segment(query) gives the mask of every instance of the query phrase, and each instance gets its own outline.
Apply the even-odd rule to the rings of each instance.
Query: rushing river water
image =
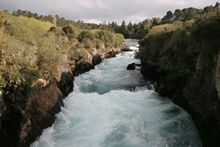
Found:
[[[202,146],[196,129],[189,115],[183,110],[174,104],[169,99],[159,97],[157,93],[147,88],[147,83],[138,70],[134,71],[127,71],[126,68],[129,63],[137,63],[140,61],[134,58],[134,51],[119,54],[117,57],[105,60],[93,70],[90,71],[75,78],[74,85],[75,83],[74,90],[65,100],[63,109],[57,116],[55,124],[51,127],[45,130],[39,140],[32,144],[32,147],[200,147]],[[137,41],[133,40],[125,40],[132,50],[138,49]]]

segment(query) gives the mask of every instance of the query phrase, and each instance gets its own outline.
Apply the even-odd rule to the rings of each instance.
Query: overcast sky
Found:
[[[83,20],[87,22],[104,22],[115,21],[119,23],[123,20],[135,22],[141,21],[147,18],[154,17],[160,17],[165,15],[168,10],[172,10],[190,7],[202,8],[209,5],[214,5],[218,0],[0,0],[0,10],[6,9],[11,11],[19,9],[30,10],[37,13],[42,14],[57,14],[68,19],[77,20]]]

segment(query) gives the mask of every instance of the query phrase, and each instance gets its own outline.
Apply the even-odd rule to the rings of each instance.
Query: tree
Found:
[[[220,3],[218,2],[217,1],[215,7],[214,5],[215,9],[220,10]]]
[[[133,29],[133,26],[131,22],[130,21],[127,27],[127,28],[129,31]]]
[[[126,23],[123,19],[120,29],[120,33],[124,35],[125,37],[129,36],[126,34],[128,34],[127,29],[128,31]]]
[[[78,38],[76,38],[80,41],[78,42],[82,42],[84,38],[91,39],[89,40],[94,40],[95,39],[95,35],[89,31],[82,31],[78,36]]]
[[[124,33],[127,32],[127,26],[125,21],[123,20],[121,27],[123,33],[124,31]]]
[[[152,26],[158,25],[160,22],[160,18],[156,17],[155,17],[153,18],[152,19]]]
[[[77,29],[73,26],[66,26],[62,28],[63,32],[65,32],[65,33],[68,37],[70,39],[76,38],[77,34]]]
[[[181,10],[180,9],[176,9],[174,13],[175,19],[176,20],[181,21],[183,18],[183,14]]]
[[[164,23],[170,23],[174,20],[174,16],[172,12],[170,11],[168,11],[166,15],[162,18],[161,22]]]
[[[190,7],[192,8],[183,9],[182,11],[183,15],[183,19],[184,21],[192,19],[198,17],[200,14],[200,10],[195,8],[194,8]]]

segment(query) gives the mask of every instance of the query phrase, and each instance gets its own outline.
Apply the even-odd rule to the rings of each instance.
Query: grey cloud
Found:
[[[89,20],[101,22],[104,21],[114,21],[121,22],[122,20],[131,21],[135,22],[143,20],[143,19],[155,16],[162,16],[169,10],[173,11],[178,8],[192,7],[201,8],[208,5],[215,4],[217,0],[0,0],[0,9],[6,9],[11,10],[24,9],[39,13],[40,14],[53,14],[55,13],[66,18],[76,20]]]

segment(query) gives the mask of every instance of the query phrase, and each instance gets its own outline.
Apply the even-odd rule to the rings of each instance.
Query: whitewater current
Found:
[[[41,137],[30,146],[33,147],[202,147],[201,142],[199,138],[198,133],[190,116],[182,109],[170,101],[169,99],[160,97],[153,89],[150,89],[147,83],[143,78],[139,70],[129,71],[126,68],[129,63],[140,63],[140,60],[134,58],[135,53],[138,49],[138,45],[137,40],[126,40],[125,42],[134,51],[120,53],[114,58],[106,59],[94,69],[75,78],[74,83],[74,90],[64,101],[64,105],[61,112],[57,114],[57,118],[52,127],[45,129]]]

